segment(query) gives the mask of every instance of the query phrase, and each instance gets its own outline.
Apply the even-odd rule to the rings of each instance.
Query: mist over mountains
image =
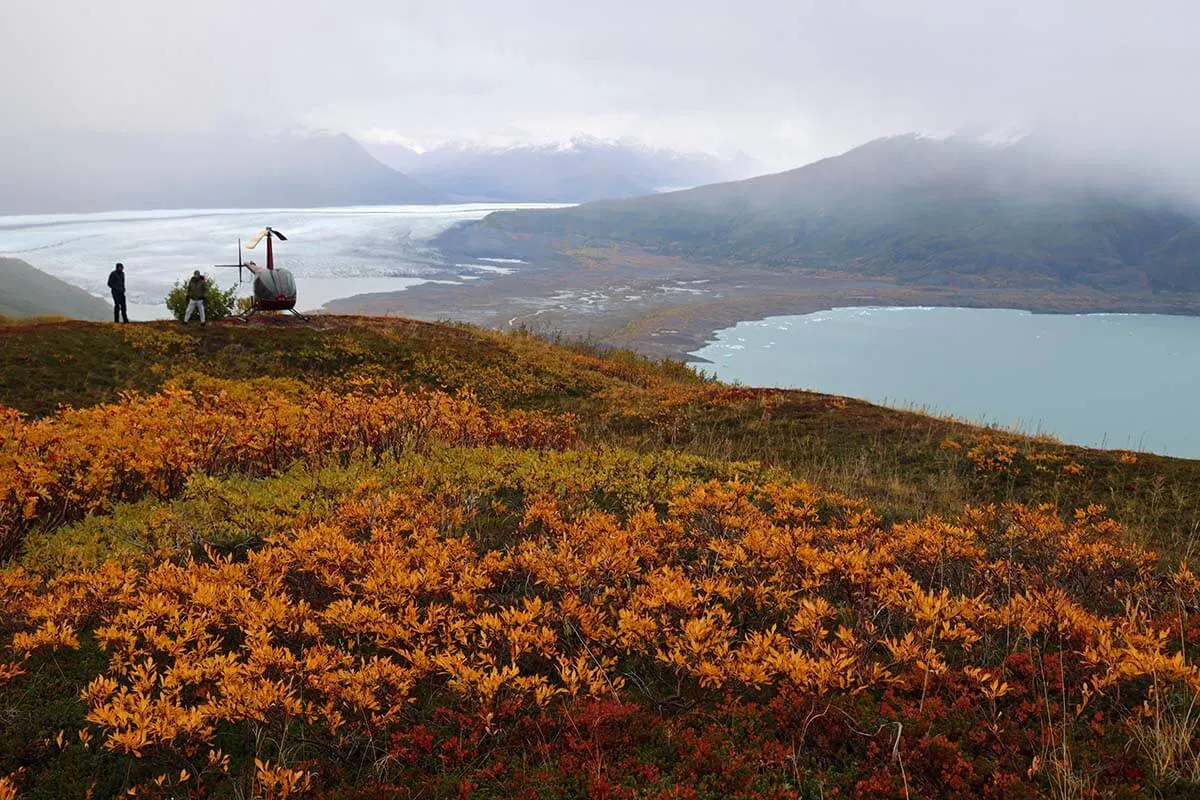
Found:
[[[1114,291],[1200,291],[1200,206],[1187,188],[1186,169],[1175,180],[1081,146],[1073,148],[1037,135],[1001,142],[965,135],[938,138],[910,135],[883,138],[795,170],[747,179],[713,183],[754,169],[751,159],[679,153],[634,143],[579,137],[562,144],[496,148],[450,145],[423,152],[400,145],[362,144],[345,135],[256,135],[235,131],[186,135],[118,134],[59,134],[34,138],[0,137],[0,214],[58,213],[129,209],[299,207],[483,201],[583,201],[583,206],[555,210],[499,212],[442,238],[450,247],[481,230],[569,244],[618,244],[707,264],[752,264],[778,270],[800,269],[882,276],[920,285],[1055,287],[1079,285]],[[665,187],[699,185],[696,189],[662,192]]]
[[[0,170],[7,178],[0,186],[0,213],[52,213],[183,208],[311,207],[327,205],[390,204],[443,201],[445,196],[377,162],[350,137],[342,135],[254,135],[237,131],[206,134],[61,134],[35,137],[0,137]]]
[[[637,196],[670,188],[689,187],[754,174],[754,162],[745,156],[725,160],[702,154],[686,154],[629,143],[579,137],[563,145],[536,145],[497,149],[452,144],[422,153],[399,145],[360,143],[346,135],[314,134],[263,135],[235,130],[201,134],[161,134],[63,133],[35,136],[0,135],[0,214],[58,213],[185,208],[248,208],[498,201],[569,202]]]
[[[1138,172],[1046,149],[1035,136],[999,146],[961,135],[940,139],[909,135],[879,139],[840,155],[783,173],[636,199],[589,203],[575,208],[539,211],[498,212],[475,224],[509,234],[530,234],[571,244],[621,244],[710,264],[751,263],[776,269],[811,269],[877,275],[928,285],[1056,287],[1075,284],[1120,291],[1200,289],[1200,216],[1191,200],[1151,182]]]
[[[760,172],[754,161],[742,153],[726,159],[707,154],[677,152],[628,141],[608,141],[582,135],[561,143],[496,147],[450,144],[421,152],[401,144],[364,142],[364,147],[380,161],[459,201],[512,201],[582,202],[601,199],[632,197],[746,177]]]

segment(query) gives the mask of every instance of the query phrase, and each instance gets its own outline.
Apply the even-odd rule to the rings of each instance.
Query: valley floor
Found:
[[[1146,292],[1116,293],[1083,287],[1002,288],[900,284],[862,275],[764,269],[747,264],[703,265],[613,247],[556,249],[498,238],[460,250],[449,249],[445,255],[451,261],[473,259],[481,253],[501,253],[525,260],[510,274],[492,274],[462,285],[423,284],[404,291],[363,295],[337,300],[326,307],[334,313],[394,315],[431,321],[456,320],[502,330],[520,328],[543,334],[586,339],[659,357],[682,358],[706,344],[717,330],[765,316],[803,314],[843,306],[941,306],[1022,309],[1040,313],[1135,313],[1200,314],[1200,295]]]

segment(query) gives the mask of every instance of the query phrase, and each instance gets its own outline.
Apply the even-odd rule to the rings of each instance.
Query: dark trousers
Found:
[[[113,292],[112,295],[114,303],[114,322],[123,322],[128,323],[125,294]]]

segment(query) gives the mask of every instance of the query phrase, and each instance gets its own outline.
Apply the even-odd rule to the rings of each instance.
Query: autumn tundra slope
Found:
[[[735,388],[704,380],[676,363],[458,326],[357,318],[322,318],[312,326],[211,326],[201,334],[165,324],[119,326],[66,323],[0,327],[0,729],[0,797],[1131,797],[1193,797],[1200,786],[1196,712],[1200,582],[1186,564],[1200,512],[1197,463],[1136,454],[1082,450],[818,394]]]

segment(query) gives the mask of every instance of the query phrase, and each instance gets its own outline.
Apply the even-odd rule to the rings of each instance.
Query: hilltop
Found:
[[[60,316],[94,321],[108,319],[113,309],[110,304],[73,285],[67,283],[35,268],[22,260],[0,257],[0,317],[19,318],[39,316]]]
[[[467,326],[356,317],[317,317],[311,325],[215,323],[202,332],[159,322],[121,326],[68,322],[0,327],[0,628],[0,797],[166,796],[477,797],[1191,797],[1200,787],[1194,698],[1199,689],[1200,582],[1186,564],[1200,520],[1200,462],[1078,448],[831,396],[719,385],[674,362]]]

